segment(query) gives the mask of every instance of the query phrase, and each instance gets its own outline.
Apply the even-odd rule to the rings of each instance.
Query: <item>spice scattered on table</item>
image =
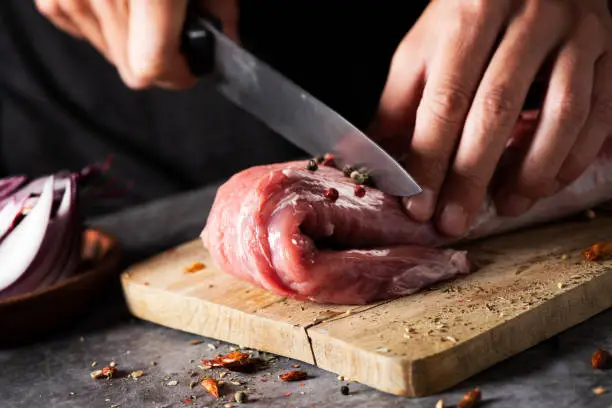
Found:
[[[96,370],[91,372],[90,375],[92,379],[96,379],[105,378],[110,379],[115,374],[116,374],[117,369],[113,366],[106,366],[100,370]]]
[[[607,367],[610,356],[610,354],[607,350],[597,349],[593,354],[591,360],[591,364],[593,368],[598,369],[603,369]]]
[[[97,364],[96,360],[95,362],[94,360],[91,364],[91,367],[95,367]]]
[[[305,380],[308,376],[308,374],[304,371],[294,370],[290,371],[279,375],[279,379],[287,382]]]
[[[459,408],[473,408],[478,406],[482,399],[482,395],[480,389],[477,388],[473,390],[466,393],[459,402],[456,407]]]
[[[219,377],[222,378],[223,378],[229,373],[225,372],[221,372],[220,374],[219,372]]]
[[[344,385],[342,386],[341,386],[340,390],[342,395],[349,395],[349,387],[345,385]]]
[[[187,273],[194,273],[198,271],[202,270],[206,268],[205,264],[201,262],[193,262],[192,264],[187,267],[185,267],[184,272]]]
[[[290,397],[292,394],[292,392],[287,392],[282,395],[285,397]]]
[[[223,367],[233,371],[247,371],[251,370],[254,366],[254,361],[249,353],[244,353],[240,351],[233,351],[225,355],[217,355],[214,359],[208,360],[202,360],[203,365],[206,367]]]
[[[598,387],[597,387],[592,390],[594,394],[598,395],[602,395],[606,393],[606,389],[600,386]]]
[[[344,376],[339,376],[336,378],[340,381],[344,381]]]
[[[298,364],[291,364],[291,367],[294,368],[300,368],[300,365]]]
[[[606,257],[612,253],[612,242],[602,242],[593,245],[588,248],[582,252],[584,259],[588,261],[596,261]]]
[[[216,350],[216,346],[214,344],[210,343],[209,344],[208,342],[207,347],[212,350]]]
[[[155,361],[151,361],[150,365],[152,366],[156,366],[157,364],[157,362]]]
[[[201,382],[202,387],[203,387],[212,395],[216,398],[219,398],[219,385],[217,381],[215,379],[207,377],[208,378],[204,378]]]
[[[378,352],[385,353],[389,353],[390,351],[390,349],[386,348],[377,348],[376,351]]]
[[[435,408],[445,408],[444,400],[443,399],[439,399],[441,400],[438,400],[435,406]]]
[[[176,380],[172,380],[168,382],[167,385],[170,386],[174,386],[178,385],[178,381]]]
[[[140,377],[143,376],[144,372],[141,370],[136,370],[138,371],[134,371],[129,374],[128,377],[133,378],[135,380]]]
[[[114,361],[112,361],[109,363],[109,367],[115,368],[117,365],[118,364]]]
[[[191,340],[187,343],[190,345],[198,345],[202,343],[202,341],[200,340]]]
[[[248,400],[248,394],[243,391],[239,391],[235,393],[234,397],[235,401],[241,404],[246,403]]]

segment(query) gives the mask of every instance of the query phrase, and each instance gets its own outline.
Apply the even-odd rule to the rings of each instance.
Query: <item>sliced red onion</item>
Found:
[[[0,297],[7,297],[32,291],[42,286],[47,286],[71,275],[76,271],[75,260],[80,260],[80,251],[75,246],[80,244],[81,229],[75,228],[77,219],[75,209],[76,195],[76,185],[74,175],[62,178],[57,178],[54,187],[55,193],[61,192],[61,201],[56,213],[49,222],[45,237],[39,248],[38,253],[19,280],[0,293]]]
[[[0,181],[0,299],[6,298],[37,290],[65,279],[77,273],[81,262],[81,253],[83,226],[78,207],[80,195],[87,199],[88,193],[78,192],[80,186],[92,186],[102,178],[110,163],[109,160],[102,165],[91,165],[77,173],[61,172],[52,176],[40,177],[24,185],[26,177],[12,177]],[[95,195],[98,200],[103,196]]]
[[[8,199],[6,204],[0,211],[0,243],[1,243],[10,230],[14,227],[18,217],[22,212],[24,208],[26,201],[27,197],[23,197],[22,199],[18,201],[13,197]]]
[[[0,265],[2,265],[2,272],[0,275],[0,291],[3,291],[17,281],[26,271],[38,253],[48,228],[54,196],[54,177],[50,176],[45,183],[40,196],[31,212],[27,215],[3,241],[0,245]]]

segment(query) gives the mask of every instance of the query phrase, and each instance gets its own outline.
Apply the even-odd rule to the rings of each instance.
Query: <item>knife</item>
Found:
[[[341,168],[347,165],[368,173],[378,189],[388,194],[404,197],[409,197],[420,193],[422,189],[405,169],[393,158],[362,132],[337,113],[244,49],[221,32],[220,23],[213,18],[201,15],[192,8],[188,11],[182,34],[181,49],[192,72],[198,77],[209,76],[223,95],[241,108],[259,119],[271,129],[314,157],[327,153],[333,154],[334,161]]]

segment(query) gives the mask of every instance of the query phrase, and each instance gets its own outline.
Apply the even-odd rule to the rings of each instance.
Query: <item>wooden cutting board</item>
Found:
[[[285,299],[236,279],[215,268],[199,240],[187,243],[134,266],[122,274],[122,284],[130,310],[137,317],[169,327],[301,360],[390,393],[409,396],[424,396],[441,391],[612,306],[612,261],[597,263],[584,261],[580,252],[591,244],[612,239],[612,216],[600,215],[592,221],[569,221],[482,240],[465,246],[482,268],[470,276],[438,285],[424,292],[399,299],[360,307],[316,304]],[[184,269],[194,262],[203,262],[207,268],[194,273],[186,273]]]

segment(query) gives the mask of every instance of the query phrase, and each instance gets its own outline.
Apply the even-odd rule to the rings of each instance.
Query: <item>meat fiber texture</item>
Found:
[[[221,270],[282,296],[325,303],[348,304],[362,304],[411,294],[435,283],[469,273],[473,270],[466,252],[446,248],[449,244],[501,233],[566,216],[612,199],[612,143],[608,142],[596,160],[579,179],[555,195],[538,202],[531,210],[519,217],[509,218],[497,216],[490,199],[485,203],[468,234],[460,239],[452,240],[437,233],[431,223],[415,223],[404,213],[399,199],[367,186],[365,196],[359,198],[354,194],[355,184],[335,168],[322,166],[316,171],[306,170],[306,162],[293,162],[253,167],[235,175],[219,188],[201,237],[214,262]],[[324,194],[331,187],[340,192],[337,201],[333,202]]]

